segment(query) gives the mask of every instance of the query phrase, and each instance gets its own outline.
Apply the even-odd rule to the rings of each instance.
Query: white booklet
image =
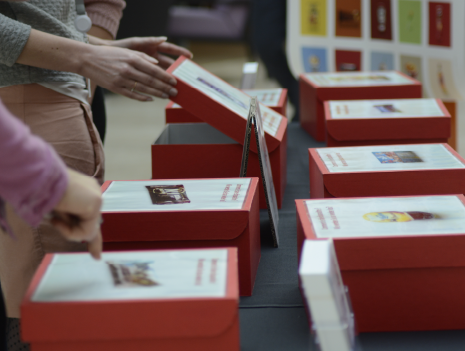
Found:
[[[96,261],[87,253],[78,253],[56,254],[50,264],[32,298],[35,302],[86,301],[129,300],[146,299],[173,299],[195,297],[224,297],[226,293],[228,252],[224,249],[212,250],[177,250],[139,251],[108,253],[103,253],[101,261]]]
[[[360,87],[364,86],[369,87],[396,85],[414,85],[413,81],[405,76],[395,71],[376,71],[372,72],[345,72],[323,73],[311,73],[305,74],[305,77],[313,83],[321,87],[334,87],[355,86]]]
[[[349,100],[329,101],[329,105],[332,119],[343,119],[347,118],[355,119],[394,118],[429,117],[446,116],[435,99],[397,99],[393,100]]]
[[[182,211],[228,209],[241,209],[247,196],[251,178],[234,178],[230,179],[153,180],[137,181],[113,181],[103,194],[103,201],[102,212],[129,211]]]
[[[425,170],[465,168],[465,165],[442,144],[411,144],[409,145],[391,145],[352,147],[329,148],[318,148],[317,152],[330,173],[347,172],[382,171],[409,170]]]
[[[403,236],[424,235],[465,234],[465,207],[457,196],[429,196],[423,197],[413,196],[411,197],[399,197],[391,198],[387,197],[327,200],[309,200],[305,202],[310,220],[314,231],[317,238],[338,238]]]

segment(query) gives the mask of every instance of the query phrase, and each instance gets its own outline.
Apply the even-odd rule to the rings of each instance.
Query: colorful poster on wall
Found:
[[[302,35],[326,36],[326,0],[301,0],[301,31]]]
[[[441,59],[429,59],[429,65],[428,70],[431,89],[434,97],[447,100],[452,100],[461,99],[460,93],[459,93],[454,82],[454,77],[452,69],[452,65],[450,61]]]
[[[398,6],[399,40],[400,42],[417,44],[421,44],[422,20],[421,1],[415,0],[399,0]]]
[[[451,16],[450,12],[451,6],[449,3],[437,2],[429,2],[429,44],[432,45],[445,46],[450,47],[451,43]]]
[[[361,51],[336,50],[335,53],[336,71],[361,71]]]
[[[309,47],[302,47],[302,53],[303,65],[306,72],[328,72],[327,59],[327,51],[325,48]]]
[[[400,60],[401,72],[402,72],[415,79],[420,80],[418,81],[423,82],[423,76],[422,61],[421,57],[402,55],[400,56]]]
[[[371,0],[371,37],[375,39],[379,39],[392,40],[391,14],[391,0]]]
[[[389,53],[379,52],[372,52],[371,55],[371,61],[370,70],[375,71],[394,70],[394,58],[393,54]]]
[[[362,37],[362,24],[361,26],[362,19],[361,4],[361,0],[336,0],[335,13],[335,36],[352,37]]]

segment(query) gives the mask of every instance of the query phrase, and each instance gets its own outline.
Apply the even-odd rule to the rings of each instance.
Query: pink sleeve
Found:
[[[108,31],[115,39],[117,33],[123,10],[126,6],[125,0],[84,0],[85,5],[87,14],[91,19],[94,25],[98,26]]]
[[[68,177],[65,165],[51,146],[37,136],[32,135],[28,127],[12,115],[0,101],[0,198],[11,204],[19,216],[32,226],[37,226],[45,214],[49,213],[60,201],[68,184]],[[0,215],[2,210],[0,207]]]

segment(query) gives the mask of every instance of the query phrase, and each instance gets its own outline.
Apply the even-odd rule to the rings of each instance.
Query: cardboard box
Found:
[[[324,109],[323,102],[329,100],[385,99],[416,98],[422,98],[422,86],[420,82],[402,73],[394,71],[381,71],[377,72],[348,72],[326,73],[311,73],[301,74],[299,79],[300,91],[300,121],[302,128],[308,132],[316,141],[324,141],[326,135]]]
[[[300,255],[304,240],[333,240],[344,284],[348,287],[358,330],[363,332],[465,329],[465,305],[463,301],[465,294],[465,257],[462,252],[465,245],[465,199],[463,195],[428,196],[305,200],[296,200],[298,249]]]
[[[236,351],[240,350],[239,335],[237,264],[237,249],[231,248],[211,250],[146,251],[117,253],[104,253],[101,261],[95,261],[86,253],[47,254],[37,271],[22,304],[21,323],[23,339],[31,344],[33,351],[119,351],[128,350],[149,351],[153,350],[168,351],[188,350],[207,351],[227,350]],[[152,266],[159,269],[148,271]],[[145,279],[139,279],[141,273]],[[125,280],[127,275],[131,281]]]
[[[286,111],[287,103],[287,89],[278,88],[274,89],[259,89],[241,90],[251,96],[257,96],[258,100],[262,103],[283,116],[287,115]],[[179,105],[171,101],[170,101],[165,108],[165,117],[166,123],[174,124],[175,123],[203,123],[203,120],[195,116],[184,109]]]
[[[408,145],[391,145],[309,149],[310,165],[310,198],[387,196],[442,194],[465,194],[465,160],[447,144],[412,144]]]
[[[103,224],[102,231],[105,250],[177,249],[185,248],[223,247],[228,246],[238,248],[239,262],[240,294],[247,296],[252,294],[260,256],[260,222],[258,204],[258,178],[234,178],[232,179],[193,179],[130,181],[107,181],[102,186],[104,203],[102,207]],[[172,203],[154,203],[153,194],[146,186],[158,186],[166,193],[172,192],[179,198]],[[181,195],[176,194],[176,189],[183,189]],[[168,186],[177,188],[164,190]]]
[[[326,141],[328,147],[345,146],[382,145],[424,143],[446,143],[451,134],[451,116],[440,99],[398,99],[394,100],[356,100],[328,101],[324,102],[326,124]]]

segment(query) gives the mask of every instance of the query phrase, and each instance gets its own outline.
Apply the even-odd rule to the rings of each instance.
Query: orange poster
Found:
[[[361,23],[362,19],[361,6],[361,0],[336,0],[336,6],[335,21],[336,29],[335,27],[336,36],[353,37],[362,37],[362,30]]]

